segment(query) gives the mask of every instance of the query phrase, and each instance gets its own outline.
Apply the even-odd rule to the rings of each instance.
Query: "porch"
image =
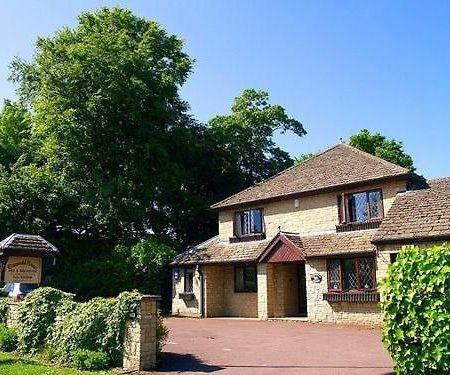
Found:
[[[236,264],[232,265],[210,265],[201,267],[204,280],[204,307],[203,316],[208,317],[241,317],[265,319],[275,318],[306,317],[307,313],[305,268],[305,262],[289,262],[283,263]]]

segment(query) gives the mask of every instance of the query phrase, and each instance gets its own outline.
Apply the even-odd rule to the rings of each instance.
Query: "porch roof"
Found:
[[[371,253],[375,251],[375,246],[371,242],[376,230],[364,230],[364,231],[340,233],[331,233],[315,235],[302,235],[291,233],[279,233],[271,239],[257,241],[233,243],[226,241],[221,241],[218,236],[211,239],[195,247],[189,249],[175,258],[171,265],[213,264],[245,262],[285,262],[300,261],[310,257],[322,257],[338,255]]]
[[[248,242],[230,243],[227,241],[221,241],[218,236],[217,236],[195,247],[189,249],[176,257],[171,265],[206,264],[231,263],[238,262],[255,262],[259,256],[269,244],[270,240],[252,241]]]
[[[285,234],[287,238],[303,251],[306,258],[315,257],[319,257],[350,254],[349,255],[375,252],[375,247],[371,242],[376,230],[364,230],[360,231],[339,233],[333,233],[314,235],[305,235],[301,236],[297,234]]]

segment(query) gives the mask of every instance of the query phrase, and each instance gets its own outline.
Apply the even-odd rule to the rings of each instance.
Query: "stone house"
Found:
[[[401,246],[407,244],[428,244],[450,240],[450,179],[430,180],[421,190],[408,190],[413,174],[408,170],[344,144],[339,144],[266,180],[213,205],[218,214],[218,235],[179,255],[173,262],[173,288],[172,313],[176,315],[198,317],[250,317],[262,319],[293,317],[302,317],[312,322],[338,322],[377,325],[381,320],[378,303],[377,281],[385,275],[388,265],[393,262]]]

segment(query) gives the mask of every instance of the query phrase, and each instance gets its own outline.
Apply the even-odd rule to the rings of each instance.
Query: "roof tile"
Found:
[[[247,203],[269,200],[308,192],[317,191],[370,181],[394,177],[407,176],[409,170],[364,152],[345,144],[339,144],[327,150],[274,176],[217,203],[211,206],[215,209],[240,205]]]

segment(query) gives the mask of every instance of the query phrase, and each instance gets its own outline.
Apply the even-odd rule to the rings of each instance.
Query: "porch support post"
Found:
[[[267,274],[268,266],[267,268],[267,263],[258,263],[257,266],[257,277],[258,301],[257,299],[258,307],[258,318],[262,320],[267,320],[269,315],[268,312],[268,298],[267,287],[268,283]]]

